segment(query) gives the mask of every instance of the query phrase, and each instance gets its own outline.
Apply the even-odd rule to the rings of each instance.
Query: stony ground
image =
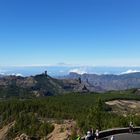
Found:
[[[52,133],[48,135],[47,139],[50,140],[68,140],[73,131],[74,128],[76,128],[76,122],[72,120],[65,120],[60,123],[58,123],[55,121],[53,122],[54,128],[53,132]],[[6,140],[6,138],[8,131],[14,124],[15,123],[10,123],[12,124],[9,124],[5,126],[1,129],[0,130],[0,140]],[[27,135],[26,137],[26,134],[21,134],[21,135],[16,137],[15,140],[23,140],[25,136],[26,139],[29,139]]]
[[[15,123],[11,123],[5,126],[1,129],[0,130],[0,140],[5,140],[6,134],[7,136],[8,131],[14,124]]]
[[[55,123],[54,124],[55,128],[53,132],[50,134],[49,133],[48,139],[51,140],[68,140],[70,135],[72,134],[73,127],[74,129],[76,127],[76,123],[74,121],[70,120],[65,120],[64,122],[59,124]]]
[[[129,100],[131,101],[127,100],[114,100],[112,101],[106,102],[106,104],[111,106],[114,112],[119,113],[117,112],[122,112],[124,116],[125,115],[128,113],[138,114],[136,115],[140,114],[140,101],[133,101]]]

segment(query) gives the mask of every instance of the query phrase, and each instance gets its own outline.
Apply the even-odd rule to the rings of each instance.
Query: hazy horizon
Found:
[[[20,66],[12,67],[10,66],[0,67],[0,75],[10,75],[25,76],[29,76],[33,75],[40,74],[47,70],[49,75],[52,76],[63,76],[67,75],[72,72],[80,74],[85,74],[83,73],[92,74],[99,74],[97,75],[106,74],[112,74],[117,75],[133,73],[140,72],[140,67],[109,67],[89,66],[65,66],[58,65],[54,66]]]

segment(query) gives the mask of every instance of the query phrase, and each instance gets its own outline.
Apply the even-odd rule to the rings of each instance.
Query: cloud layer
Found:
[[[69,73],[73,72],[78,74],[82,74],[89,73],[84,69],[80,68],[77,68],[69,70]]]
[[[136,70],[134,70],[130,69],[126,71],[121,73],[122,74],[127,74],[140,72],[140,71]]]

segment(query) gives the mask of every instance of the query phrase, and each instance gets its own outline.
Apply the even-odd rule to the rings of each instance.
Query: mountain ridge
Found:
[[[87,74],[82,74],[82,75],[75,73],[71,73],[68,75],[63,77],[55,78],[50,77],[49,75],[43,74],[38,75],[34,76],[25,77],[17,76],[4,76],[0,77],[0,98],[17,97],[23,98],[28,97],[40,97],[58,95],[69,93],[74,93],[72,92],[79,93],[77,92],[84,93],[97,92],[102,93],[114,90],[120,90],[135,89],[139,89],[140,87],[140,73],[135,73],[119,75],[107,75]]]
[[[66,79],[74,79],[81,78],[82,82],[86,84],[87,83],[88,83],[93,86],[97,87],[97,86],[101,88],[103,91],[118,90],[124,90],[134,88],[140,88],[140,72],[135,72],[137,73],[124,74],[118,75],[110,74],[112,75],[108,74],[99,75],[95,74],[86,74],[86,73],[81,75],[76,73],[71,73],[68,75],[63,77],[62,80],[63,78]]]

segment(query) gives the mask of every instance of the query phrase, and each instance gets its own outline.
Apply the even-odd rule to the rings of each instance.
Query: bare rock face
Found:
[[[81,79],[81,83],[82,83],[87,87],[89,91],[98,91],[96,92],[104,91],[102,92],[113,90],[125,90],[135,88],[140,88],[140,72],[138,72],[136,73],[125,74],[119,75],[105,75],[89,74],[82,74],[82,75],[74,73],[71,73],[67,76],[66,76],[62,78],[69,80],[78,79],[80,78]]]

